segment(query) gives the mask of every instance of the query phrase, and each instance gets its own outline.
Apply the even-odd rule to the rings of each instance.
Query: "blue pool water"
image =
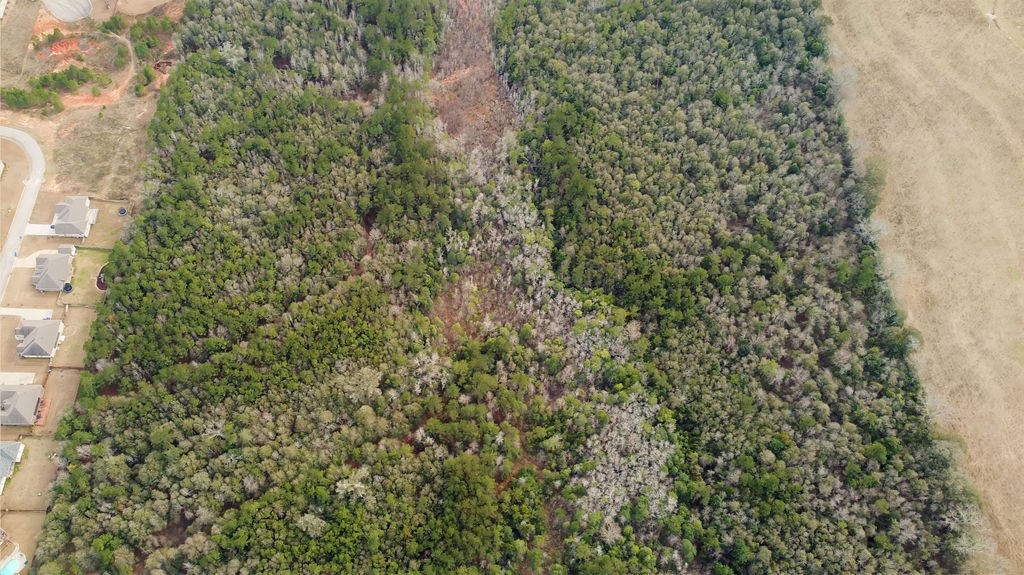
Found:
[[[15,575],[20,572],[27,563],[27,558],[22,554],[20,553],[9,559],[0,569],[0,575]]]

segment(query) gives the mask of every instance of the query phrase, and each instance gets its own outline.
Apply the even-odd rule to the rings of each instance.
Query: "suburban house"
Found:
[[[91,226],[95,223],[98,213],[98,209],[90,209],[90,198],[83,196],[68,196],[54,207],[54,217],[51,226],[55,236],[84,238],[88,236]]]
[[[15,338],[20,342],[17,347],[17,354],[23,358],[51,358],[63,338],[64,323],[60,320],[23,320],[15,330]]]
[[[16,441],[0,441],[0,494],[2,494],[7,479],[11,477],[14,471],[15,465],[20,462],[25,448],[23,443]]]
[[[19,426],[33,426],[36,420],[42,394],[42,385],[0,385],[0,425]]]
[[[60,245],[57,254],[46,254],[37,256],[35,270],[32,277],[32,283],[37,290],[45,292],[61,291],[71,277],[73,256],[75,252],[75,247],[71,245]]]

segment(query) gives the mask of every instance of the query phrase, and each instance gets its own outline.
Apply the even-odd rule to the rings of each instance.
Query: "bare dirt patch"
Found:
[[[37,539],[42,527],[45,516],[43,512],[0,512],[0,528],[4,529],[20,546],[21,552],[25,554],[31,564],[37,545]]]
[[[494,7],[486,0],[453,0],[448,9],[453,21],[448,27],[444,41],[437,56],[431,84],[434,105],[449,135],[471,146],[491,148],[514,123],[515,114],[503,87],[497,77],[493,62],[493,50],[491,31]]]
[[[881,156],[887,164],[888,180],[876,216],[883,230],[881,244],[897,299],[908,313],[908,323],[922,332],[924,344],[914,358],[927,389],[930,408],[940,427],[963,439],[962,467],[981,496],[990,528],[998,547],[998,557],[981,539],[973,568],[977,573],[1024,573],[1024,492],[1019,488],[1024,471],[1024,363],[1018,351],[1024,348],[1024,125],[1024,44],[1020,43],[1024,0],[995,1],[998,25],[991,16],[992,0],[863,0],[852,2],[825,0],[825,11],[836,23],[831,29],[835,70],[845,93],[843,106],[859,156]]]
[[[176,22],[183,18],[185,4],[185,0],[93,0],[93,7],[91,18],[99,23],[107,20],[116,13],[128,16],[163,15]]]
[[[76,400],[80,381],[80,371],[76,369],[54,369],[47,375],[43,399],[47,402],[47,417],[44,423],[33,428],[34,435],[52,437],[62,416],[69,407],[73,405]]]
[[[22,460],[16,467],[13,477],[9,479],[4,489],[2,506],[3,510],[20,511],[45,511],[48,504],[49,484],[55,479],[58,469],[52,456],[59,451],[59,443],[51,438],[30,436],[22,438],[25,448]]]
[[[150,98],[137,98],[133,95],[126,95],[115,105],[66,111],[60,115],[62,121],[58,131],[61,143],[48,158],[48,166],[53,165],[55,185],[66,195],[87,195],[93,198],[122,199],[137,197],[141,190],[142,173],[146,158],[146,126],[152,117],[154,100]]]
[[[36,18],[40,10],[40,3],[23,0],[9,2],[0,24],[0,77],[5,81],[16,80],[20,77],[25,60],[26,52],[32,37]]]
[[[168,3],[168,0],[117,0],[116,5],[118,12],[128,15],[143,15],[153,11],[156,8]]]

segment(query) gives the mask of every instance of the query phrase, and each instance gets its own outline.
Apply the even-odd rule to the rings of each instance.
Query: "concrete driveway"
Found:
[[[49,224],[27,224],[25,231],[25,235],[42,236],[52,236],[56,237],[56,234]]]

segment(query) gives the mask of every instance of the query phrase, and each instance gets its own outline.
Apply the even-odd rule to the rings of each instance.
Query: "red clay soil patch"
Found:
[[[68,38],[63,38],[54,42],[50,45],[51,55],[70,55],[80,50],[79,38],[75,37],[70,37]]]
[[[78,30],[78,27],[71,24],[62,22],[56,19],[47,9],[43,8],[39,12],[33,28],[33,36],[41,38],[51,33],[55,29],[59,29],[64,35],[68,35]]]
[[[37,410],[37,417],[34,425],[38,426],[42,426],[46,424],[47,419],[49,412],[49,403],[47,399],[43,399],[39,401],[39,406]]]
[[[131,73],[123,73],[124,77],[120,84],[114,88],[97,96],[93,96],[90,94],[74,94],[66,95],[62,98],[62,102],[65,108],[111,105],[119,101],[131,84],[135,76]],[[135,62],[133,56],[131,64],[128,69],[129,71],[134,69]]]
[[[453,20],[437,58],[433,76],[438,82],[433,97],[433,102],[449,134],[470,144],[492,148],[506,130],[514,124],[515,117],[513,108],[497,76],[493,63],[493,46],[491,42],[491,22],[482,3],[460,0],[451,4],[450,9]]]

